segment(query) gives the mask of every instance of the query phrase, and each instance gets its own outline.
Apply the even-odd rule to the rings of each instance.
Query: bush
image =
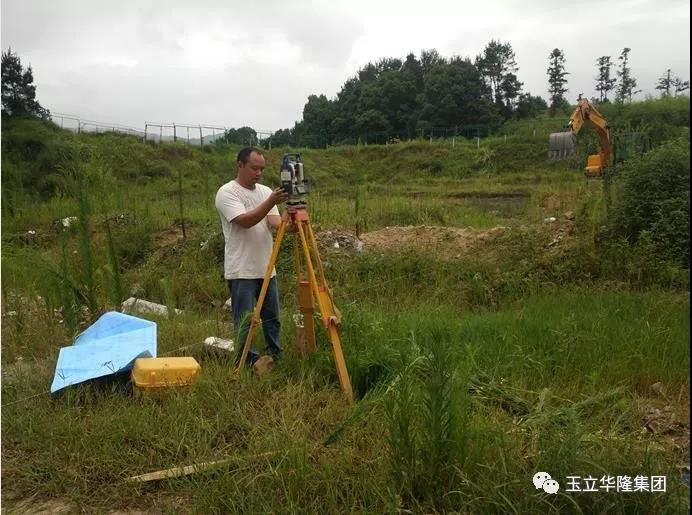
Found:
[[[686,96],[678,96],[623,104],[617,103],[598,106],[612,128],[619,128],[630,127],[639,129],[647,128],[654,145],[683,135],[685,127],[689,132],[690,98]]]
[[[59,182],[56,178],[58,169],[71,163],[77,156],[75,149],[75,137],[67,131],[59,128],[51,122],[37,119],[21,119],[7,124],[2,131],[2,155],[3,183],[11,185],[14,190],[23,189],[44,199],[53,195],[56,191]]]
[[[626,164],[621,174],[615,178],[613,206],[612,229],[616,237],[624,237],[632,245],[636,245],[643,236],[649,239],[658,257],[689,269],[690,162],[689,141],[675,140],[662,145],[645,155],[642,159]]]

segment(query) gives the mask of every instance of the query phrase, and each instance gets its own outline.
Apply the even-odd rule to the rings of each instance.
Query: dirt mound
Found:
[[[331,249],[343,249],[349,251],[358,251],[362,250],[363,242],[357,238],[355,234],[351,232],[342,230],[321,230],[316,232],[315,237],[318,243],[318,245],[322,250]]]
[[[394,250],[398,249],[411,250],[432,249],[437,257],[448,258],[458,257],[466,251],[480,242],[490,241],[505,231],[506,227],[498,226],[489,230],[477,230],[469,228],[428,226],[394,226],[363,234],[361,239],[366,250]]]

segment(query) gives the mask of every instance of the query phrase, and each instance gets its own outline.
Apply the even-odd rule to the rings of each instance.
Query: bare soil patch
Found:
[[[390,251],[395,250],[420,250],[433,249],[437,258],[448,259],[458,257],[478,244],[491,241],[506,231],[507,227],[497,226],[488,230],[479,230],[468,228],[429,226],[396,226],[362,234],[361,239],[366,250]]]

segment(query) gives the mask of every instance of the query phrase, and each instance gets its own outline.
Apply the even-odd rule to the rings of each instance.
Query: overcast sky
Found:
[[[82,118],[122,124],[142,129],[145,121],[208,124],[230,127],[248,125],[262,132],[289,127],[302,118],[302,109],[310,94],[322,94],[334,99],[344,82],[365,64],[386,57],[405,58],[407,53],[436,48],[441,55],[475,58],[492,38],[513,45],[524,91],[547,98],[548,55],[556,46],[565,52],[570,101],[574,101],[580,92],[593,97],[597,57],[610,54],[614,63],[624,47],[630,47],[630,65],[643,99],[645,94],[657,95],[655,84],[668,68],[685,80],[690,79],[690,0],[619,0],[605,1],[505,0],[406,0],[256,1],[102,0],[2,0],[0,13],[2,50],[11,47],[33,70],[39,103],[54,112],[74,114]]]

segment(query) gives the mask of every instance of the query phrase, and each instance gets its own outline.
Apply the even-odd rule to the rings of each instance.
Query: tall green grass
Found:
[[[39,491],[43,497],[64,498],[86,509],[132,509],[150,504],[139,487],[122,482],[126,477],[167,467],[232,458],[218,470],[146,486],[147,493],[173,491],[192,511],[375,512],[398,510],[477,513],[593,511],[624,513],[636,510],[682,513],[688,505],[673,468],[680,458],[672,448],[656,446],[657,438],[641,437],[636,397],[656,381],[662,381],[670,397],[689,388],[687,298],[670,294],[644,295],[578,290],[530,297],[495,317],[458,313],[453,305],[398,311],[364,304],[344,312],[343,342],[353,384],[380,369],[367,391],[366,408],[326,448],[324,444],[352,413],[342,398],[327,343],[321,337],[319,353],[305,363],[289,354],[276,373],[259,382],[248,377],[231,383],[232,359],[203,353],[200,343],[209,330],[204,319],[190,315],[158,320],[160,355],[183,346],[202,363],[203,376],[195,386],[155,399],[133,397],[122,380],[81,385],[52,398],[47,393],[28,402],[10,403],[46,390],[53,371],[49,361],[38,361],[3,383],[2,433],[4,454],[3,470],[15,496],[26,498]],[[665,495],[547,495],[534,491],[531,479],[535,470],[547,470],[555,477],[571,474],[668,474],[669,488]],[[519,411],[507,410],[506,401],[519,398]],[[593,330],[593,324],[611,326],[611,331]],[[286,313],[284,337],[291,333]],[[94,488],[104,493],[95,499]]]
[[[659,265],[643,250],[600,241],[605,212],[600,183],[585,183],[579,170],[545,160],[544,140],[513,137],[458,143],[417,141],[399,145],[341,147],[303,153],[315,186],[308,197],[313,224],[326,229],[353,230],[358,222],[372,230],[395,225],[507,227],[494,238],[443,257],[434,247],[408,251],[325,249],[321,258],[343,316],[340,332],[357,403],[350,407],[342,396],[327,339],[318,322],[318,353],[302,360],[293,355],[295,288],[290,241],[285,240],[277,265],[282,306],[282,337],[287,354],[271,375],[259,381],[246,374],[232,382],[233,357],[205,352],[202,343],[207,336],[234,337],[222,270],[223,240],[212,201],[214,190],[232,177],[234,148],[151,145],[111,135],[73,137],[43,125],[28,124],[3,132],[2,393],[3,502],[11,506],[31,498],[65,499],[76,512],[144,509],[206,513],[405,513],[689,513],[689,489],[678,481],[678,466],[690,445],[675,425],[670,435],[642,434],[642,413],[655,406],[683,412],[689,401],[689,271]],[[204,370],[197,384],[155,399],[133,394],[126,375],[73,387],[54,397],[47,393],[58,351],[85,327],[81,308],[94,300],[99,309],[111,307],[130,294],[184,310],[179,316],[156,319],[159,355],[193,355]],[[538,469],[563,479],[567,474],[667,474],[668,493],[568,495],[535,491],[530,479]],[[228,458],[218,469],[148,485],[127,484],[126,477],[159,469]],[[58,171],[77,169],[89,195],[79,197]],[[276,184],[281,149],[269,152],[265,184]],[[60,232],[51,226],[54,220],[78,214],[84,225]],[[44,179],[36,190],[19,172]],[[175,222],[185,216],[185,239]],[[566,211],[576,214],[574,224],[563,221]],[[660,383],[666,396],[653,394],[654,383]]]

